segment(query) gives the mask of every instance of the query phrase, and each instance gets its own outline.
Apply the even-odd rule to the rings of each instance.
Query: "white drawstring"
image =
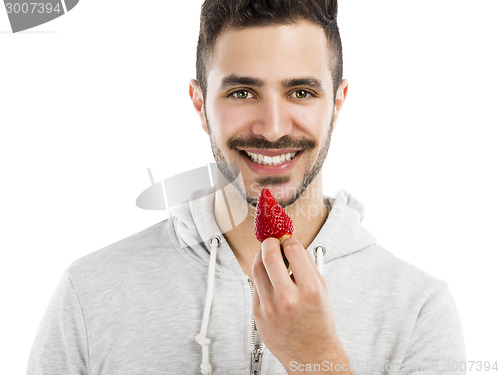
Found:
[[[317,244],[315,247],[314,251],[316,256],[316,264],[319,271],[322,276],[323,274],[323,269],[324,257],[326,250],[325,246],[321,244]],[[318,253],[318,249],[320,249],[323,251],[319,251]]]
[[[201,372],[204,375],[208,375],[212,373],[212,368],[209,359],[209,349],[210,339],[206,337],[210,313],[213,297],[215,273],[215,269],[217,249],[221,242],[221,237],[217,235],[213,235],[209,241],[210,249],[210,258],[208,274],[208,278],[206,299],[200,333],[196,337],[196,342],[202,346],[202,362],[200,366]]]

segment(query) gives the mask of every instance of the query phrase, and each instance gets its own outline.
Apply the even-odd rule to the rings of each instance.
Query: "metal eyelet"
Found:
[[[218,247],[221,243],[221,237],[218,235],[212,235],[209,240],[209,244],[212,248],[214,245],[214,241],[216,241],[216,242],[215,246]]]
[[[323,254],[324,256],[326,252],[326,248],[325,246],[321,244],[317,244],[315,247],[314,251],[315,255],[316,256],[317,256],[318,250],[318,249],[322,249]]]

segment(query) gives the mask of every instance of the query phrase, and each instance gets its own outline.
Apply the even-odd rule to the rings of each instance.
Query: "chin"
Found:
[[[247,202],[253,206],[256,206],[260,193],[263,188],[268,188],[277,201],[282,207],[286,207],[290,205],[295,202],[298,198],[300,194],[303,189],[293,186],[287,183],[276,184],[268,183],[255,182],[245,188],[246,192],[246,196]]]

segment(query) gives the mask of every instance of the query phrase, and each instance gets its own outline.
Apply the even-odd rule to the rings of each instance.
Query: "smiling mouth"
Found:
[[[244,150],[241,152],[246,156],[253,162],[257,164],[268,166],[275,166],[283,164],[292,160],[299,152],[290,152],[277,155],[273,156],[269,156],[256,153],[252,153]]]

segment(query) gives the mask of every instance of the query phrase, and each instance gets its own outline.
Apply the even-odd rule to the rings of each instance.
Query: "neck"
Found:
[[[247,203],[233,185],[229,184],[223,189],[218,190],[215,197],[215,215],[218,225],[245,273],[250,276],[254,258],[262,246],[254,234],[254,222],[255,208]],[[286,209],[294,224],[294,237],[306,248],[310,245],[325,222],[328,214],[328,210],[325,204],[323,195],[321,171],[296,201]]]

